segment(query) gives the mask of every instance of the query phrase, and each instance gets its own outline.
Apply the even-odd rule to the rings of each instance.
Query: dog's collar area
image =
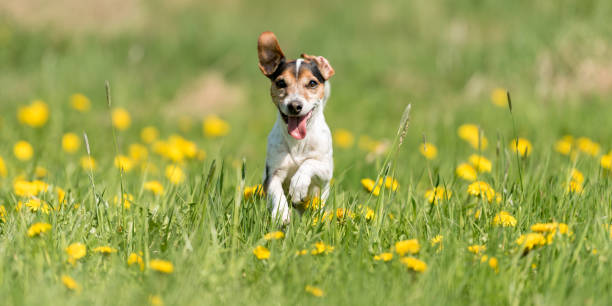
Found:
[[[283,58],[279,64],[276,70],[271,74],[267,76],[271,81],[275,81],[278,76],[290,65],[295,65],[297,70],[298,68],[297,61],[285,62],[287,61]],[[300,67],[306,65],[310,70],[315,78],[321,83],[325,83],[325,80],[317,66],[314,61],[306,62],[302,62]],[[296,71],[296,75],[298,75],[300,71]]]

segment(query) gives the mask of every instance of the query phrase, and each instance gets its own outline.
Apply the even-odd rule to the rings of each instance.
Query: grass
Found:
[[[0,156],[6,164],[7,176],[0,176],[0,204],[6,208],[5,220],[0,222],[0,295],[6,305],[55,304],[149,304],[156,295],[166,304],[470,304],[607,305],[612,300],[609,262],[612,238],[604,226],[612,223],[611,176],[600,165],[600,157],[612,149],[607,122],[612,110],[608,102],[609,89],[587,74],[587,86],[579,68],[590,60],[604,68],[611,43],[608,18],[612,10],[608,1],[553,1],[500,3],[496,1],[354,2],[348,15],[346,4],[315,1],[298,10],[290,3],[190,4],[182,9],[165,9],[166,3],[148,3],[151,18],[144,29],[126,29],[112,35],[89,32],[76,35],[50,27],[31,27],[7,15],[0,15]],[[350,148],[334,147],[334,184],[325,211],[334,213],[340,208],[355,212],[357,217],[312,224],[322,213],[308,212],[300,218],[295,215],[282,240],[264,241],[264,234],[280,229],[271,221],[263,198],[243,198],[242,188],[260,183],[265,151],[264,139],[277,116],[268,98],[268,82],[256,68],[255,38],[263,30],[275,31],[286,54],[292,57],[302,52],[325,55],[337,71],[325,116],[332,130],[348,129],[356,139]],[[178,91],[210,70],[220,72],[225,82],[242,91],[244,98],[230,107],[216,109],[232,128],[226,137],[203,137],[200,123],[209,113],[170,114]],[[177,133],[207,152],[205,159],[191,158],[181,164],[186,180],[174,185],[164,173],[170,162],[147,143],[149,171],[141,171],[141,164],[122,174],[112,163],[117,154],[128,154],[131,143],[142,143],[139,132],[149,124],[157,127],[163,140]],[[478,151],[492,162],[492,172],[477,175],[503,197],[499,204],[468,195],[468,182],[454,175],[456,167]],[[535,223],[566,222],[573,235],[556,235],[553,242],[526,253],[515,241]],[[16,179],[35,180],[37,167],[44,167],[48,173],[38,178],[51,186],[49,191],[35,195],[55,209],[48,214],[16,206],[29,198],[15,194]],[[395,256],[391,262],[374,261],[373,256],[393,250],[396,241],[418,239],[421,250],[413,256],[428,264],[423,274],[409,270]],[[555,142],[566,134],[589,137],[602,147],[595,157],[583,152],[573,159],[554,151]],[[49,104],[49,120],[39,129],[18,122],[17,110],[37,98]],[[61,136],[68,132],[85,135],[99,167],[91,173],[80,166],[80,158],[88,154],[83,141],[75,154],[61,149]],[[400,183],[396,193],[384,188],[374,197],[360,186],[361,178],[375,178],[386,170]],[[106,79],[111,85],[112,108],[124,107],[131,113],[132,125],[126,130],[113,130],[104,85]],[[477,150],[457,136],[457,128],[465,122],[479,125],[490,144]],[[489,95],[496,86],[511,90],[513,111],[492,105]],[[374,156],[357,145],[362,135],[391,144],[384,154]],[[452,198],[432,206],[424,197],[433,184],[452,190]],[[396,132],[406,104],[412,103],[411,118],[405,139],[398,152]],[[92,110],[82,113],[70,108],[69,96],[78,91],[91,98]],[[583,194],[565,192],[572,167],[584,173]],[[530,156],[520,157],[508,146],[515,137],[525,137],[534,145]],[[33,145],[34,157],[20,162],[12,152],[17,140],[26,140]],[[70,265],[65,248],[76,241],[86,244],[87,255]],[[297,256],[296,251],[311,250],[318,241],[335,247],[329,254]],[[438,157],[428,161],[417,150],[424,138],[438,148]],[[170,260],[175,270],[168,275],[148,268],[152,259]],[[491,222],[501,210],[516,217],[516,226],[498,227]],[[53,229],[35,238],[26,234],[34,222],[48,222]],[[155,179],[165,187],[160,197],[144,189],[144,183]],[[126,263],[131,252],[142,252],[145,269]],[[256,260],[252,250],[260,244],[272,252],[268,260]],[[81,290],[71,291],[60,282],[63,274],[76,280]],[[483,254],[498,259],[498,272],[480,261]],[[360,204],[375,210],[375,218],[369,221],[360,214]],[[105,256],[92,251],[97,246],[112,246],[117,252]],[[480,256],[467,251],[468,246],[479,244],[488,247]],[[304,289],[308,285],[320,288],[325,296],[315,297]],[[54,187],[65,189],[67,202],[61,206]],[[124,193],[132,196],[129,209],[119,204]],[[443,235],[442,249],[429,241],[437,235]]]

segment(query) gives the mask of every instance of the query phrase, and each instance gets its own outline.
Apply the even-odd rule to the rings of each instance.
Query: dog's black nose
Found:
[[[303,107],[302,103],[298,101],[293,101],[289,103],[288,108],[289,111],[291,115],[296,115],[300,113]]]

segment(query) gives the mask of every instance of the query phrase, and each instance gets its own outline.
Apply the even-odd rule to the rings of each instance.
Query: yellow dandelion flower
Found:
[[[476,154],[472,154],[469,158],[469,161],[475,169],[479,172],[491,172],[492,166],[492,165],[491,161],[490,161],[484,157]]]
[[[115,157],[114,163],[115,167],[123,171],[124,172],[130,172],[134,166],[134,162],[128,157],[124,155],[119,155]]]
[[[488,261],[488,263],[489,267],[493,269],[497,274],[499,270],[498,267],[498,262],[497,258],[493,257],[491,257]]]
[[[496,194],[494,190],[488,183],[481,181],[477,181],[475,182],[470,184],[468,187],[467,191],[469,195],[482,198],[487,200],[488,202],[492,202]]]
[[[466,163],[462,163],[457,167],[455,172],[457,176],[465,180],[469,181],[473,181],[477,179],[477,173],[475,169],[470,165]]]
[[[374,210],[369,207],[365,206],[359,205],[358,209],[365,219],[368,221],[372,220],[375,216],[375,214]]]
[[[21,161],[27,161],[31,159],[34,154],[34,150],[30,143],[26,141],[21,140],[14,144],[13,151],[16,158]]]
[[[63,135],[62,140],[62,148],[65,152],[69,153],[73,153],[77,151],[79,149],[80,145],[80,139],[76,134],[72,133],[67,133]]]
[[[478,255],[486,250],[486,246],[484,245],[472,245],[467,247],[468,251]]]
[[[558,226],[558,230],[560,234],[564,234],[571,235],[573,234],[572,230],[571,232],[568,225],[564,223],[559,223]]]
[[[462,124],[458,129],[458,133],[459,137],[467,142],[475,149],[482,149],[482,150],[486,149],[488,145],[488,141],[484,135],[480,135],[480,131],[478,126],[473,124]]]
[[[0,177],[4,178],[5,177],[7,176],[7,170],[5,162],[3,158],[1,156],[0,159]]]
[[[46,103],[41,100],[34,100],[30,105],[18,108],[18,119],[20,123],[28,125],[32,127],[38,128],[44,126],[48,120],[49,116],[49,109]]]
[[[91,104],[90,100],[85,95],[78,93],[74,94],[70,97],[70,103],[73,109],[74,109],[80,112],[86,112],[90,110]]]
[[[555,143],[555,150],[558,152],[563,155],[569,155],[572,151],[574,144],[574,140],[572,136],[568,135],[566,135]]]
[[[308,250],[304,249],[296,251],[296,256],[300,256],[308,254]]]
[[[535,247],[538,246],[545,245],[549,242],[547,240],[542,234],[538,233],[530,233],[522,235],[516,240],[516,244],[523,247],[525,251],[531,250]]]
[[[50,187],[51,186],[42,181],[38,180],[35,180],[31,182],[37,192],[37,194],[48,191]]]
[[[307,199],[303,204],[303,208],[306,209],[314,210],[318,210],[325,206],[325,203],[321,201],[320,197],[316,196],[315,196]],[[264,192],[261,196],[265,195],[265,193]]]
[[[271,232],[264,235],[264,239],[267,240],[276,240],[281,239],[285,237],[284,233],[281,231],[274,231],[276,232]]]
[[[86,250],[86,246],[82,243],[76,242],[78,243],[73,243],[68,246],[65,250],[69,257],[68,260],[71,264],[75,264],[77,260],[85,256],[87,252]]]
[[[142,272],[144,269],[144,262],[141,255],[143,254],[141,253],[140,255],[136,253],[133,252],[128,256],[127,263],[130,266],[134,264],[138,264]]]
[[[416,272],[422,272],[426,271],[427,267],[427,265],[425,262],[415,258],[411,257],[405,257],[400,259],[400,262],[410,269]]]
[[[83,169],[87,171],[92,171],[97,169],[97,165],[95,160],[93,157],[87,156],[83,156],[80,160],[80,164]]]
[[[378,196],[379,195],[381,186],[376,184],[374,181],[374,180],[367,178],[363,179],[361,181],[362,186],[369,192],[376,196]]]
[[[578,194],[582,194],[584,190],[582,184],[579,183],[575,181],[571,180],[566,186],[566,193]]]
[[[42,192],[47,191],[49,187],[49,185],[41,181],[35,181],[31,182],[21,179],[17,179],[13,184],[13,188],[14,192],[17,196],[26,197],[32,197],[37,195]]]
[[[179,150],[183,157],[191,159],[195,158],[198,152],[197,144],[184,138],[179,135],[171,135],[168,140],[168,144],[173,147],[177,150]]]
[[[50,206],[45,202],[37,198],[30,198],[32,199],[28,199],[25,205],[29,210],[29,211],[34,212],[41,211],[42,213],[49,214],[50,210]]]
[[[136,163],[140,163],[147,160],[148,156],[148,151],[147,149],[144,145],[136,143],[134,143],[130,145],[128,150],[130,158]]]
[[[382,253],[374,256],[374,260],[378,261],[382,261],[387,262],[393,259],[393,253],[388,252],[384,252]]]
[[[495,88],[491,93],[491,100],[494,105],[501,107],[508,107],[507,90],[503,88]]]
[[[35,169],[34,176],[37,178],[43,178],[47,176],[48,174],[48,173],[47,169],[41,166],[37,166]]]
[[[162,299],[159,295],[151,295],[149,298],[149,303],[153,306],[163,306],[164,304],[163,300]]]
[[[311,294],[316,297],[322,297],[324,294],[323,290],[317,287],[311,286],[312,285],[308,285],[305,287],[305,291]]]
[[[354,144],[354,138],[353,134],[349,131],[345,129],[338,129],[333,132],[333,143],[337,146],[341,148],[351,148]]]
[[[509,213],[505,211],[502,211],[495,215],[495,216],[492,222],[494,224],[492,225],[507,227],[512,227],[516,226],[517,222],[517,220]]]
[[[227,122],[215,115],[209,115],[204,119],[203,124],[203,129],[204,135],[211,138],[224,136],[228,134],[230,130],[230,126]]]
[[[576,140],[576,146],[578,150],[589,155],[594,156],[592,157],[598,156],[601,149],[600,145],[589,138],[585,137],[581,137]]]
[[[176,185],[181,183],[184,182],[185,178],[186,178],[185,174],[181,168],[179,166],[175,165],[168,165],[165,170],[165,174],[168,179],[171,183]]]
[[[385,177],[385,178],[378,181],[378,183],[375,183],[374,180],[367,178],[361,180],[362,186],[369,192],[376,196],[378,196],[380,192],[381,187],[385,186],[384,187],[392,191],[396,191],[398,189],[399,185],[398,181],[393,178],[389,177]]]
[[[434,144],[430,143],[424,143],[419,146],[419,152],[426,158],[430,160],[434,159],[436,158],[438,154],[438,150],[436,146]]]
[[[427,190],[425,194],[425,197],[429,203],[437,205],[440,201],[448,200],[450,199],[452,195],[452,191],[448,190],[442,186],[438,186],[434,188]]]
[[[173,264],[169,261],[158,259],[152,259],[149,263],[149,268],[156,271],[167,274],[171,274],[174,270],[174,268]]]
[[[332,221],[334,217],[334,214],[330,212],[327,211],[323,213],[320,218],[315,217],[313,220],[312,225],[313,226],[315,226],[320,223],[323,223]]]
[[[147,144],[150,144],[157,140],[159,136],[159,132],[157,128],[153,126],[146,126],[141,130],[141,134],[140,135],[143,142]]]
[[[339,221],[343,221],[345,217],[352,219],[354,219],[355,215],[351,210],[343,208],[337,208],[336,211],[336,219]]]
[[[437,235],[430,240],[431,246],[435,246],[436,244],[440,244],[441,246],[443,239],[443,235]]]
[[[102,254],[106,255],[117,252],[117,249],[113,248],[109,246],[101,246],[97,247],[92,250],[93,252]]]
[[[584,176],[582,172],[575,168],[572,168],[571,173],[570,171],[571,180],[572,180],[580,184],[582,184],[584,181]]]
[[[30,237],[38,236],[48,231],[52,228],[51,224],[42,222],[38,222],[33,224],[28,228],[27,235]]]
[[[68,289],[74,291],[80,291],[80,287],[78,283],[71,277],[66,275],[62,275],[61,280],[64,286]]]
[[[325,254],[327,254],[333,252],[334,248],[333,246],[328,245],[323,242],[318,242],[314,244],[314,248],[311,252],[312,255]]]
[[[461,139],[466,140],[468,140],[474,138],[478,138],[479,133],[479,129],[477,125],[471,124],[464,124],[458,127],[458,135]]]
[[[131,124],[131,118],[129,113],[126,109],[122,108],[116,108],[112,110],[111,117],[113,126],[118,130],[123,131],[128,129]]]
[[[0,221],[2,222],[6,222],[6,217],[7,213],[6,209],[4,205],[0,205]]]
[[[561,223],[554,222],[550,223],[538,223],[534,224],[530,227],[533,232],[542,233],[554,233],[559,232],[557,233],[569,235],[573,234],[570,230],[568,225],[564,223]]]
[[[535,232],[552,232],[556,231],[557,227],[557,224],[555,223],[537,223],[531,226],[531,230]]]
[[[133,195],[128,193],[124,193],[123,196],[122,201],[123,199],[123,207],[126,209],[130,209],[131,205],[134,201],[134,197]],[[113,198],[113,202],[116,206],[119,202],[120,204],[120,199],[118,195]]]
[[[55,187],[55,190],[57,194],[58,202],[62,204],[65,204],[66,202],[66,191],[63,189],[59,187]]]
[[[264,260],[269,258],[271,253],[270,252],[266,247],[262,246],[258,246],[253,249],[253,253],[258,260]]]
[[[420,245],[418,240],[416,239],[412,239],[408,240],[405,240],[396,242],[395,245],[395,251],[398,255],[403,256],[406,254],[415,254],[419,252],[420,250]]]
[[[263,185],[259,184],[254,186],[245,187],[243,194],[244,200],[248,200],[255,197],[262,197],[266,194],[265,193],[263,189]]]
[[[607,170],[612,170],[612,152],[611,154],[603,155],[600,160],[600,163],[601,167]],[[1,161],[0,164],[0,176],[2,172],[1,167]]]
[[[158,181],[154,180],[155,181],[149,181],[145,182],[143,188],[148,191],[152,192],[154,195],[158,196],[163,194],[164,192],[164,188],[162,184]]]
[[[511,141],[510,146],[511,150],[516,153],[518,151],[519,155],[523,157],[527,157],[528,156],[532,153],[533,147],[530,141],[524,138],[518,137],[520,138]]]
[[[389,177],[385,177],[384,180],[384,185],[386,189],[390,189],[391,191],[395,191],[397,190],[399,185],[398,181],[393,178]]]

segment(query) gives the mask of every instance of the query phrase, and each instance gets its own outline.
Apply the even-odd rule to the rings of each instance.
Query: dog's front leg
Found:
[[[308,192],[313,178],[315,177],[321,181],[324,193],[328,194],[328,184],[331,179],[333,166],[328,163],[312,159],[308,159],[302,163],[292,178],[290,184],[289,193],[292,203],[299,204],[297,203],[302,203],[307,200]]]
[[[282,184],[282,180],[277,176],[273,176],[269,178],[266,191],[268,203],[268,208],[271,213],[273,221],[280,221],[284,224],[288,224],[290,221],[290,211],[287,200],[284,193]]]

